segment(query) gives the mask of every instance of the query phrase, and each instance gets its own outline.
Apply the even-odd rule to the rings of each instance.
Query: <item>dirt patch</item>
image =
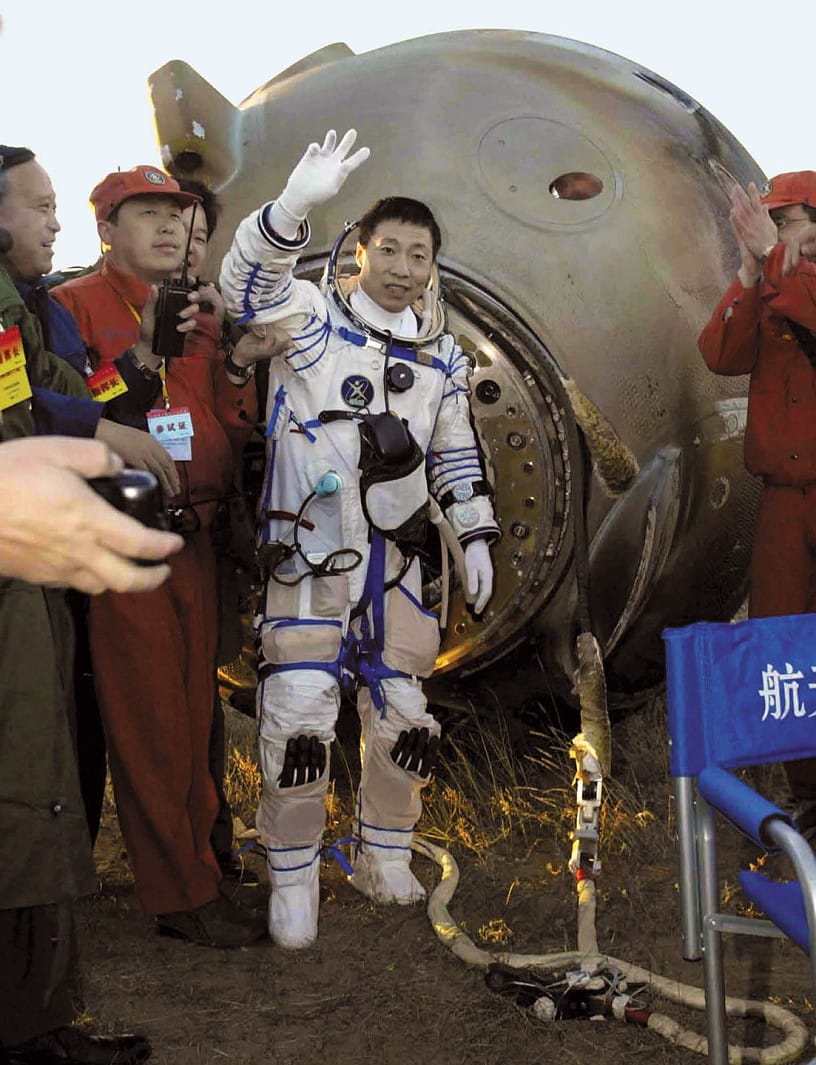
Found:
[[[495,1065],[504,1061],[568,1063],[593,1059],[616,1065],[633,1061],[701,1065],[703,1056],[670,1045],[655,1033],[614,1021],[543,1021],[486,988],[482,971],[463,966],[436,938],[423,908],[376,907],[353,890],[335,862],[324,864],[321,874],[320,939],[312,950],[286,954],[267,942],[240,951],[215,951],[157,937],[138,907],[116,818],[109,809],[97,849],[100,892],[79,906],[80,940],[89,1012],[104,1030],[124,1025],[149,1034],[157,1065],[196,1065],[229,1062],[233,1065],[307,1065],[328,1060],[335,1065]],[[575,948],[575,894],[567,866],[572,811],[565,805],[569,766],[552,776],[561,756],[551,743],[530,735],[512,738],[507,765],[458,766],[459,779],[470,775],[470,788],[452,789],[441,773],[421,828],[448,843],[460,866],[461,882],[450,906],[452,915],[480,947],[541,955]],[[598,884],[597,930],[600,950],[667,976],[700,987],[702,966],[681,960],[676,879],[662,709],[653,705],[615,725],[615,778],[610,789],[602,848],[605,866]],[[785,942],[732,937],[725,946],[729,993],[782,1002],[813,1026],[809,969],[802,953]],[[701,1031],[703,1016],[651,996],[648,1004]],[[349,803],[345,768],[339,773],[333,816],[339,831]],[[241,889],[242,904],[264,912],[267,889]],[[438,869],[417,857],[414,869],[429,889],[438,881]],[[731,1039],[755,1043],[764,1033],[735,1021]],[[251,855],[248,862],[263,876],[263,859]],[[353,777],[353,747],[344,742]],[[740,909],[736,888],[730,906]],[[449,749],[449,762],[462,754]]]

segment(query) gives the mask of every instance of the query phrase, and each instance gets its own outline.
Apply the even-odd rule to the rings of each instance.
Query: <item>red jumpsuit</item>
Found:
[[[195,506],[202,528],[187,536],[184,549],[171,559],[171,577],[157,591],[139,594],[108,593],[91,599],[90,632],[95,677],[107,736],[112,777],[119,815],[142,906],[148,914],[194,909],[217,897],[221,875],[209,841],[217,807],[216,791],[208,768],[208,746],[212,718],[217,611],[214,558],[209,529],[217,504]],[[192,461],[176,463],[183,489],[173,502],[184,504],[223,497],[231,488],[235,452],[243,445],[258,415],[255,388],[232,385],[224,371],[215,319],[200,315],[198,328],[187,337],[184,357],[168,361],[166,387],[172,407],[189,407],[193,424]],[[87,346],[97,353],[99,365],[109,364],[139,339],[139,316],[150,287],[105,261],[100,271],[72,280],[54,290],[54,295],[73,315]],[[154,407],[165,406],[160,393]]]
[[[707,364],[716,374],[751,374],[744,451],[746,468],[764,479],[751,564],[750,615],[756,617],[816,612],[816,369],[794,335],[789,319],[816,333],[816,265],[803,261],[788,277],[782,276],[783,246],[778,244],[768,257],[761,281],[751,289],[744,289],[738,279],[732,283],[701,335],[698,344]],[[812,759],[785,762],[785,770],[794,797],[813,813],[816,802],[816,776]]]
[[[804,261],[786,278],[781,272],[784,248],[777,244],[766,261],[763,278],[753,288],[745,290],[737,279],[731,284],[699,338],[699,346],[707,365],[716,373],[731,375],[751,373],[744,453],[747,470],[762,477],[764,483],[751,566],[750,613],[755,617],[816,611],[816,370],[796,339],[788,318],[816,333],[816,265]]]

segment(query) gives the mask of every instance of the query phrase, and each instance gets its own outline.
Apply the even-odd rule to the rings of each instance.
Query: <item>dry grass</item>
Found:
[[[569,758],[570,736],[557,728],[530,734],[528,752],[520,756],[514,749],[501,718],[489,726],[475,718],[466,743],[454,742],[437,775],[425,793],[425,812],[419,828],[423,834],[444,844],[463,847],[481,860],[498,842],[511,840],[527,847],[544,836],[567,849],[576,816],[575,763]],[[655,795],[649,795],[638,777],[622,766],[622,776],[605,779],[600,821],[601,850],[650,862],[667,856],[672,850],[671,802],[665,775],[656,781]],[[655,741],[652,727],[640,730],[644,746]]]
[[[501,715],[488,721],[475,715],[446,743],[435,775],[423,793],[424,812],[417,830],[445,846],[462,849],[481,862],[499,843],[510,842],[528,848],[544,837],[567,850],[576,815],[574,778],[575,764],[569,757],[570,737],[557,727],[527,734],[520,751]],[[631,728],[621,775],[605,779],[600,830],[602,851],[651,861],[667,854],[671,847],[671,803],[667,795],[666,772],[655,774],[655,796],[649,796],[639,774],[627,767],[642,765],[660,727],[660,709],[648,711],[654,719]],[[254,754],[233,744],[227,766],[224,789],[235,814],[251,824],[263,784]],[[344,836],[351,821],[356,768],[338,743],[333,754],[336,769],[327,800],[329,837]]]
[[[234,816],[238,816],[246,824],[251,823],[262,792],[262,778],[260,769],[254,754],[233,745],[228,755],[224,780],[224,792]]]

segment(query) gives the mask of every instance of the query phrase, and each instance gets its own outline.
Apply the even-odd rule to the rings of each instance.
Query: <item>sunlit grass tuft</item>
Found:
[[[224,781],[224,792],[234,816],[239,816],[244,823],[250,823],[254,818],[255,810],[260,799],[262,788],[262,778],[260,768],[254,756],[233,745],[228,755]]]

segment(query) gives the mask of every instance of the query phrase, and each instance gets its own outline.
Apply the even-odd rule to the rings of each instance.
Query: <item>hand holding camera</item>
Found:
[[[98,492],[91,491],[87,480],[102,479],[107,492],[117,488],[124,473],[122,461],[101,441],[45,436],[0,443],[0,485],[5,503],[3,528],[0,532],[0,574],[46,585],[69,585],[87,593],[145,591],[157,587],[170,574],[164,558],[184,546],[181,538],[154,526],[150,528],[108,505]],[[137,492],[153,522],[162,518],[156,516],[157,485],[152,475],[140,471],[136,471],[141,487]],[[135,558],[148,565],[135,564]]]

